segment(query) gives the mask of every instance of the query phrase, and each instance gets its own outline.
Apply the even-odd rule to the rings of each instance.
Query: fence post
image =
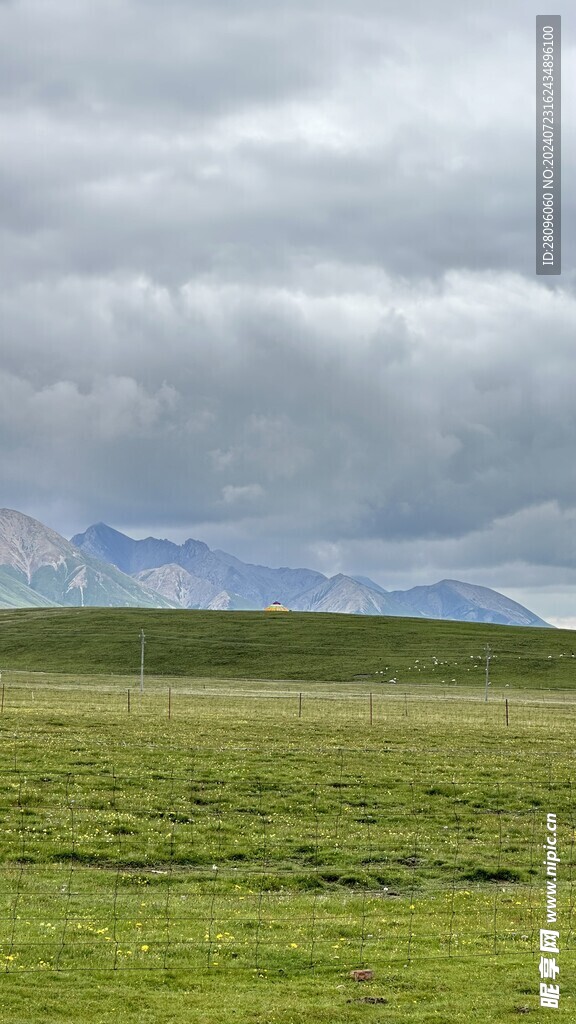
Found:
[[[5,685],[3,681],[2,683],[1,694],[1,706],[0,713],[3,713],[4,709],[5,693]],[[1,678],[1,672],[0,674],[0,680]]]
[[[171,716],[171,687],[169,687],[168,690],[168,717],[170,720]]]
[[[128,688],[127,693],[127,711],[129,715],[131,711],[131,699],[130,688]]]
[[[374,724],[373,723],[373,695],[371,692],[369,695],[370,722],[370,725]]]
[[[509,726],[509,707],[508,698],[506,698],[505,701],[505,710],[506,726]]]
[[[298,717],[301,718],[302,716],[302,692],[300,692],[299,695],[299,700]]]

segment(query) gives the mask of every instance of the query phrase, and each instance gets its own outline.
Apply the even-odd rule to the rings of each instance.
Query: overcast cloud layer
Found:
[[[537,279],[534,268],[534,20],[541,7],[511,0],[476,10],[455,2],[393,4],[382,0],[100,0],[0,0],[1,245],[0,470],[2,505],[20,509],[69,536],[100,519],[135,536],[197,537],[249,560],[371,575],[386,588],[407,587],[448,576],[496,587],[550,619],[570,621],[576,593],[576,306],[574,178],[575,32],[567,3],[554,6],[563,16],[563,275]]]

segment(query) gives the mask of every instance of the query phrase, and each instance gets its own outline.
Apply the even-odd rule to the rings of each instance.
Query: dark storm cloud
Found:
[[[257,4],[244,4],[240,15],[218,5],[135,5],[115,2],[101,5],[23,3],[7,21],[2,62],[5,94],[12,102],[4,121],[9,153],[0,184],[6,214],[8,269],[21,263],[39,273],[143,271],[163,280],[181,281],[208,268],[233,276],[249,268],[258,275],[275,266],[279,277],[307,251],[319,258],[376,263],[402,275],[437,274],[451,267],[531,269],[532,222],[526,214],[533,199],[532,146],[532,43],[526,14],[510,13],[500,34],[491,39],[489,18],[465,17],[453,6],[421,11],[409,4],[402,15],[376,5],[336,6],[292,4],[265,18]]]
[[[274,5],[253,2],[24,0],[0,6],[1,249],[0,467],[5,503],[71,533],[100,518],[127,529],[196,534],[248,558],[369,573],[390,586],[467,573],[490,585],[535,586],[544,581],[571,582],[576,560],[570,537],[576,505],[576,487],[570,464],[576,438],[574,403],[574,206],[566,189],[564,207],[564,279],[544,282],[533,275],[533,96],[534,6],[513,2],[477,11],[449,1],[432,5],[317,0]],[[565,181],[573,169],[572,134],[565,130]],[[574,44],[565,18],[565,68],[573,62]],[[565,74],[565,98],[569,105],[574,78]]]
[[[87,514],[103,485],[115,517],[144,502],[149,520],[228,520],[245,515],[289,523],[300,510],[299,535],[324,535],[327,540],[386,537],[392,540],[456,538],[486,528],[495,519],[553,499],[568,507],[574,498],[570,460],[576,437],[570,374],[576,305],[570,294],[546,291],[515,276],[454,274],[441,286],[418,287],[381,277],[379,289],[370,273],[364,291],[318,295],[271,289],[193,284],[174,292],[138,280],[113,289],[77,281],[40,296],[46,313],[30,355],[30,364],[42,363],[46,321],[52,325],[42,376],[62,337],[65,353],[51,382],[43,386],[14,375],[4,379],[3,415],[11,435],[17,475],[35,454],[48,477],[59,459],[63,476],[68,460],[82,453],[72,478],[60,486],[84,493]],[[543,329],[553,336],[543,370],[539,357]],[[70,379],[58,379],[65,364]]]
[[[275,105],[284,98],[291,99],[321,88],[362,52],[375,48],[370,25],[345,4],[333,5],[328,17],[325,5],[203,2],[142,2],[138,0],[103,0],[96,6],[88,0],[59,0],[51,5],[42,0],[23,0],[5,15],[1,82],[4,93],[15,101],[66,117],[87,116],[91,125],[120,123],[125,127],[129,116],[132,128],[174,128],[177,124],[200,125],[236,110]],[[389,41],[380,52],[390,52],[393,46]]]

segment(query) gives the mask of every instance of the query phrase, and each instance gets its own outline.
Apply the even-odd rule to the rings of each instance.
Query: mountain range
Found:
[[[220,550],[211,550],[205,543],[190,538],[182,544],[150,537],[143,540],[134,539],[100,522],[68,540],[25,514],[4,508],[0,513],[0,607],[85,606],[126,606],[163,608],[262,609],[277,599],[294,611],[337,612],[353,614],[422,617],[545,627],[549,625],[528,609],[491,589],[450,579],[404,591],[387,591],[368,577],[338,574],[330,577],[311,569],[252,565]]]
[[[2,509],[0,513],[0,607],[61,606],[134,606],[171,608],[172,604],[155,591],[147,588],[110,564],[106,564],[80,551],[59,534],[30,517],[9,509]]]

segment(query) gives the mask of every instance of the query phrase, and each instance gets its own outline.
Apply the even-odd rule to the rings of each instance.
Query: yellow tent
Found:
[[[276,601],[264,609],[265,611],[270,612],[287,612],[290,610],[284,606],[280,602]]]

